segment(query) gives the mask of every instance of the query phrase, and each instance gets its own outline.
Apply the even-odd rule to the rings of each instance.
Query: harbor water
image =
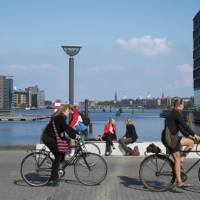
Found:
[[[116,116],[116,110],[107,110],[105,113],[101,110],[95,110],[91,109],[89,113],[93,126],[93,133],[88,137],[94,137],[99,134],[102,134],[104,126],[110,117],[112,117],[116,120],[117,128],[117,134],[118,138],[124,135],[125,131],[125,125],[124,120],[128,117],[132,118],[138,134],[140,140],[145,141],[160,141],[161,133],[163,129],[164,125],[164,119],[159,117],[162,110],[158,109],[124,109],[120,116]],[[9,145],[32,144],[39,143],[41,134],[44,127],[48,120],[42,120],[40,121],[0,121],[0,144]],[[53,112],[53,110],[47,109],[43,109],[39,110],[18,110],[14,112],[21,114],[33,114],[37,115],[39,114],[44,115],[49,114],[50,116]],[[195,130],[200,130],[199,126],[195,126]]]

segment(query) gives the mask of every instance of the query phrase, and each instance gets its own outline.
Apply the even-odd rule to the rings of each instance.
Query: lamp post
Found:
[[[65,51],[68,56],[69,54],[69,102],[70,104],[74,104],[74,56],[78,54],[80,50],[81,46],[62,46],[63,50]]]

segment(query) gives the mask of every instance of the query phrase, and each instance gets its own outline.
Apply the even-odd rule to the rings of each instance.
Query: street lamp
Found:
[[[74,60],[73,56],[77,55],[79,53],[81,46],[62,46],[63,50],[67,53],[66,54],[70,56],[69,59],[69,102],[70,104],[74,104]]]

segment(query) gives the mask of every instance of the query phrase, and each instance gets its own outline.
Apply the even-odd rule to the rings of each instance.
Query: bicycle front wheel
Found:
[[[157,191],[155,192],[161,191],[165,191],[171,189],[174,185],[175,180],[175,176],[173,168],[174,166],[172,161],[167,157],[163,155],[159,155],[154,154],[149,156],[143,160],[140,166],[139,175],[141,181],[144,186],[148,189],[152,191]]]
[[[90,152],[95,153],[101,155],[101,153],[100,149],[97,144],[94,143],[89,141],[84,141],[84,146],[86,150],[86,152]]]
[[[41,152],[34,152],[29,154],[22,160],[21,165],[21,175],[24,181],[28,184],[32,186],[43,186],[47,184],[49,182],[51,174],[52,168],[52,160],[48,155],[48,154]]]
[[[76,177],[78,181],[85,185],[93,186],[94,185],[100,184],[105,178],[107,174],[107,165],[105,160],[104,159],[104,158],[97,154],[93,153],[83,153],[83,154],[79,156],[75,163],[74,170],[75,177]]]

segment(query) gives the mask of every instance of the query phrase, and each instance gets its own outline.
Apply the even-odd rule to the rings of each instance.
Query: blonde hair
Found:
[[[126,123],[130,125],[131,124],[133,124],[133,120],[131,118],[127,118],[126,121]]]
[[[193,113],[189,112],[186,117],[186,121],[187,125],[191,128],[193,125],[194,120],[194,116]]]
[[[69,109],[70,112],[72,112],[73,108],[74,107],[70,104],[65,104],[67,105],[63,105],[59,107],[57,111],[53,114],[53,116],[57,116],[63,114],[64,111],[68,109]]]
[[[184,102],[182,98],[177,98],[176,100],[175,98],[174,104],[174,108],[176,108],[180,106],[180,105],[184,103]]]

